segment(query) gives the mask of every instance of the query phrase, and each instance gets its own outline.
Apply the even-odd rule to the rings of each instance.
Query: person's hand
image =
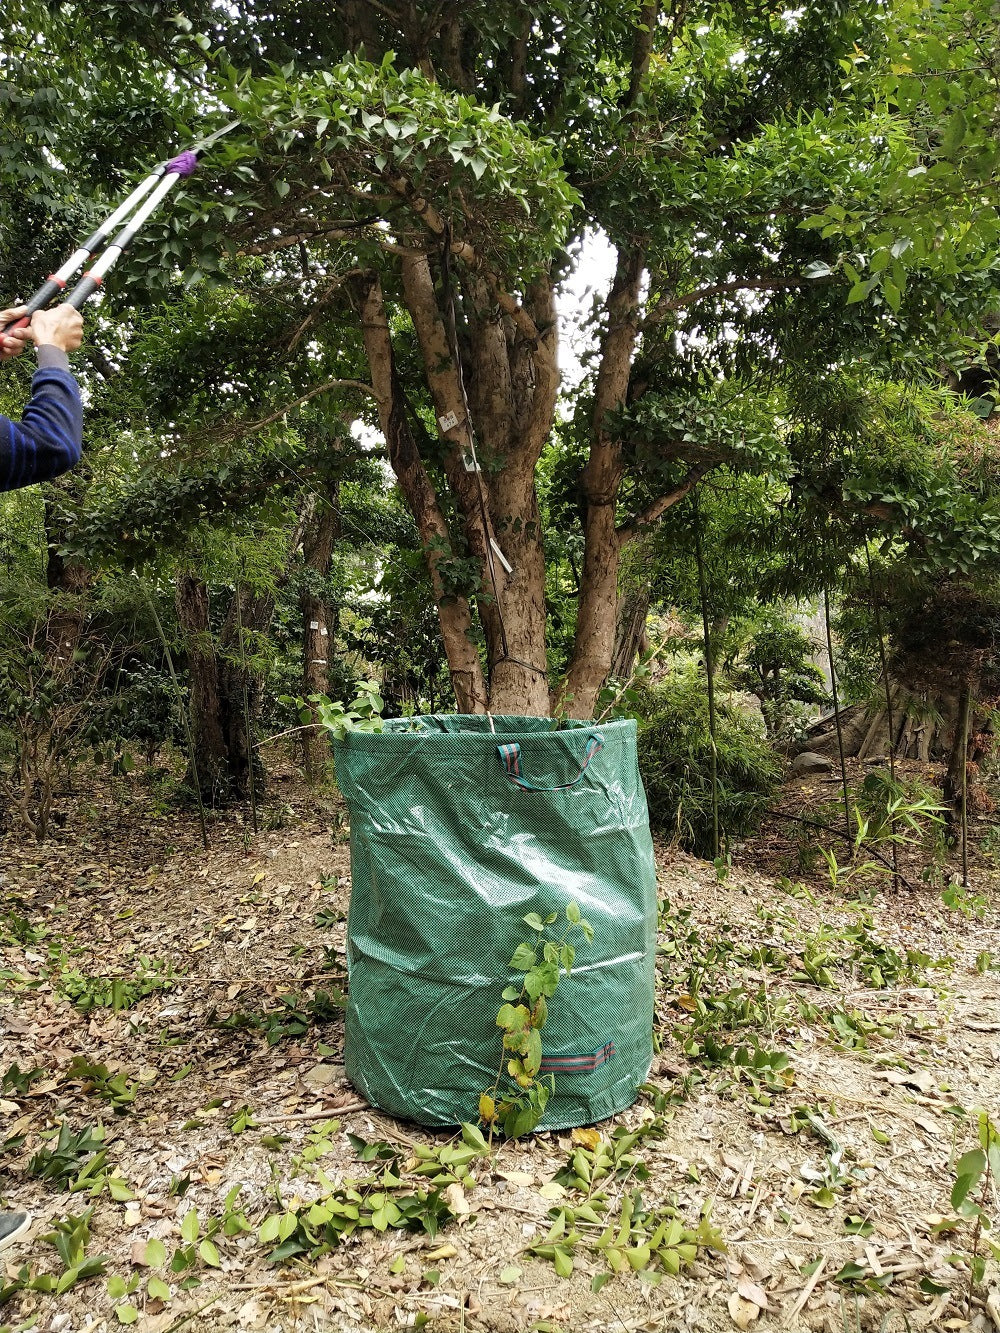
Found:
[[[26,326],[0,335],[0,360],[9,360],[21,354],[32,337],[30,329]],[[26,306],[0,310],[0,329],[22,317],[26,312]]]
[[[30,336],[36,345],[46,344],[55,346],[68,353],[77,350],[81,345],[83,337],[83,319],[79,311],[65,303],[48,310],[38,310],[32,317],[30,328]]]

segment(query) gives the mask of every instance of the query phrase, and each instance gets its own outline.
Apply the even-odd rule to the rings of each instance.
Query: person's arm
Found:
[[[28,329],[0,336],[0,360],[19,355],[29,340],[35,342],[39,367],[32,379],[32,394],[19,423],[0,416],[0,490],[11,490],[56,477],[79,463],[82,447],[82,406],[78,384],[70,372],[67,353],[79,347],[82,340],[82,318],[77,311],[63,304],[53,310],[36,312]],[[18,317],[23,310],[0,311],[0,328]]]

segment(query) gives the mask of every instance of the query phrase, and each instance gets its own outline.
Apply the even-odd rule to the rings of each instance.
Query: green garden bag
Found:
[[[652,1060],[656,881],[646,802],[638,771],[635,723],[628,720],[599,725],[531,717],[494,717],[466,715],[439,715],[387,721],[383,733],[349,732],[335,747],[336,774],[350,814],[352,881],[347,948],[349,979],[345,1059],[348,1078],[373,1105],[429,1126],[446,1126],[477,1119],[479,1094],[492,1086],[500,1062],[502,1035],[496,1024],[503,989],[515,979],[508,966],[517,945],[533,938],[523,916],[559,914],[573,901],[594,929],[592,944],[579,937],[572,975],[561,978],[542,1031],[543,1073],[554,1074],[554,1090],[539,1128],[552,1129],[598,1122],[633,1103]]]

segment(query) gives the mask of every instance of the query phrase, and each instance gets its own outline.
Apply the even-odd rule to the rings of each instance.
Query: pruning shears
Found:
[[[242,123],[236,120],[196,142],[168,161],[158,165],[69,257],[61,267],[51,274],[26,303],[26,313],[0,331],[4,333],[27,326],[34,312],[41,309],[66,288],[68,281],[81,266],[101,250],[99,257],[83,275],[66,297],[66,304],[78,309],[101,287],[104,277],[130,245],[144,224],[164,200],[177,181],[188,177],[195,171],[200,156],[218,140]],[[126,223],[108,244],[114,230],[122,221]]]

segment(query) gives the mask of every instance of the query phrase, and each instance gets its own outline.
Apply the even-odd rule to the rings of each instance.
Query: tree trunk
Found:
[[[231,794],[241,799],[248,794],[252,768],[256,791],[260,790],[264,777],[253,735],[253,722],[259,716],[261,707],[261,674],[248,659],[254,657],[255,637],[267,632],[274,613],[275,594],[272,588],[252,589],[240,581],[234,589],[219,640],[218,667],[220,718],[228,759],[228,780]]]
[[[317,589],[320,582],[329,575],[334,545],[342,536],[338,481],[329,485],[327,497],[307,530],[303,550],[306,573],[299,599],[303,622],[303,663],[302,686],[303,697],[307,699],[314,694],[327,694],[329,686],[329,665],[334,626],[330,605]],[[307,777],[311,782],[321,772],[331,753],[328,738],[316,729],[303,731],[303,760]]]
[[[175,590],[175,605],[188,663],[191,728],[195,751],[193,763],[189,763],[188,781],[192,786],[199,785],[204,798],[214,802],[228,795],[228,754],[223,728],[218,663],[211,631],[208,588],[191,568],[178,572]]]
[[[546,649],[545,554],[535,479],[537,463],[553,425],[559,383],[555,341],[557,325],[552,283],[547,275],[540,275],[524,294],[534,324],[541,332],[537,343],[526,338],[509,320],[501,327],[494,356],[483,338],[475,339],[479,354],[473,362],[477,395],[487,399],[480,410],[484,439],[491,442],[491,431],[502,425],[507,437],[498,436],[495,447],[503,461],[490,477],[490,511],[500,547],[513,569],[507,579],[502,607],[506,633],[506,653],[492,645],[491,707],[497,712],[543,715],[551,710]],[[470,303],[473,321],[483,321],[485,292]]]
[[[84,618],[83,598],[92,583],[93,573],[78,556],[63,557],[62,552],[68,533],[50,499],[46,498],[44,508],[47,551],[46,578],[48,588],[54,595],[48,616],[46,629],[47,657],[50,670],[55,677],[65,676],[71,668],[82,637]]]
[[[571,714],[578,718],[591,716],[599,692],[609,672],[615,643],[620,543],[616,525],[617,501],[622,471],[620,442],[612,432],[607,415],[625,401],[638,332],[639,295],[643,268],[643,254],[638,249],[620,252],[615,279],[608,300],[608,327],[604,336],[595,392],[590,455],[581,478],[586,507],[584,521],[585,550],[574,649],[565,684]]]
[[[458,711],[481,714],[487,710],[487,688],[474,638],[470,605],[464,593],[454,588],[450,567],[455,558],[448,526],[407,420],[405,397],[396,369],[381,285],[377,275],[369,272],[357,280],[363,335],[382,432],[385,438],[389,460],[417,526],[430,575]]]
[[[651,589],[648,570],[649,543],[641,539],[628,549],[621,568],[621,589],[618,606],[615,642],[610,671],[610,677],[623,682],[629,679],[641,655],[649,651],[650,644],[647,625],[651,596]]]

